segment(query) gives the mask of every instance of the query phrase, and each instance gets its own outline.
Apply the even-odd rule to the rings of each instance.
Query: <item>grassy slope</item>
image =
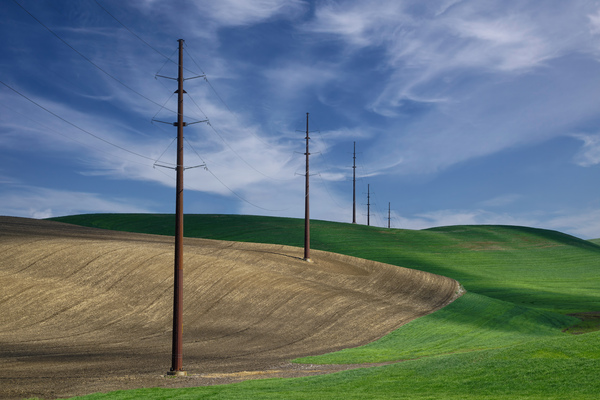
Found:
[[[600,311],[600,264],[600,246],[559,232],[529,228],[504,226],[458,226],[417,231],[381,228],[321,221],[311,221],[311,248],[319,249],[431,272],[457,279],[469,291],[525,306],[564,313],[588,311]],[[186,236],[238,241],[248,241],[303,246],[303,219],[226,215],[186,215],[184,227]],[[54,220],[110,229],[172,235],[174,230],[174,217],[170,215],[97,214],[57,218]]]
[[[163,398],[173,396],[223,398],[396,398],[402,393],[409,398],[465,398],[500,398],[525,396],[529,398],[594,398],[600,389],[595,377],[600,370],[600,333],[572,336],[561,333],[561,329],[576,320],[555,312],[600,311],[599,272],[600,246],[556,232],[528,228],[489,226],[450,227],[418,231],[392,230],[356,225],[311,221],[311,247],[424,270],[452,277],[462,282],[469,292],[448,307],[412,322],[376,342],[360,348],[299,360],[314,363],[354,363],[409,359],[413,360],[385,367],[289,381],[267,380],[215,388],[201,388],[176,391],[158,389],[124,392],[123,396]],[[301,246],[303,242],[303,224],[301,220],[244,216],[186,215],[186,235],[218,239],[277,243]],[[57,220],[91,226],[151,233],[172,234],[173,216],[138,215],[89,215],[61,218]]]
[[[388,399],[392,398],[427,399],[596,399],[600,388],[596,378],[600,372],[599,352],[595,349],[600,343],[600,332],[579,336],[567,336],[502,348],[439,356],[407,361],[383,367],[355,370],[323,376],[292,379],[275,379],[252,381],[229,385],[186,389],[144,389],[86,396],[85,399],[128,399],[135,398],[170,399],[337,399]]]
[[[578,320],[560,314],[532,309],[469,292],[451,304],[439,311],[406,324],[390,334],[376,341],[361,347],[347,349],[333,353],[317,356],[301,358],[298,362],[318,364],[335,364],[390,361],[412,359],[421,357],[508,347],[517,344],[564,336],[560,329]]]

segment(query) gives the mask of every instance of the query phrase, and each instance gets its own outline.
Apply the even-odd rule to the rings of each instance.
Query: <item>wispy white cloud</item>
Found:
[[[600,9],[599,9],[595,11],[597,12],[593,12],[589,14],[588,15],[590,32],[595,35],[600,34]]]
[[[336,35],[350,43],[351,45],[361,47],[381,44],[385,36],[393,32],[395,26],[400,26],[404,23],[408,22],[412,19],[403,11],[404,3],[395,1],[380,1],[372,3],[350,1],[341,3],[333,2],[326,2],[319,5],[316,10],[314,20],[304,26],[304,29],[317,33],[323,33]]]
[[[583,143],[582,147],[579,152],[575,155],[574,162],[578,165],[584,167],[589,167],[600,163],[600,134],[574,134],[573,137],[578,139],[582,141]]]
[[[600,225],[600,209],[588,209],[590,208],[573,211],[563,211],[543,222],[541,226],[545,228],[556,230],[574,235],[575,236],[586,239],[591,239],[600,238],[600,231],[598,228]]]
[[[172,143],[177,131],[172,126],[149,123],[149,109],[145,108],[147,120],[139,127],[105,115],[80,111],[75,107],[24,93],[30,98],[54,113],[66,119],[70,124],[44,111],[17,95],[2,92],[2,102],[16,109],[22,116],[31,115],[37,116],[25,124],[12,124],[9,120],[2,123],[5,133],[0,141],[0,147],[17,149],[23,141],[33,143],[29,150],[35,147],[47,151],[51,149],[65,153],[72,153],[80,164],[80,173],[89,176],[102,176],[120,179],[151,181],[174,187],[173,171],[153,168],[153,160],[159,160],[162,165],[175,165],[175,148]],[[203,124],[191,125],[186,130],[186,166],[196,166],[205,163],[214,176],[203,169],[188,169],[188,189],[232,196],[230,190],[238,191],[266,180],[281,182],[292,180],[297,166],[293,159],[294,151],[289,141],[277,142],[263,135],[258,126],[247,126],[244,119],[208,97],[206,89],[194,94],[195,102],[187,101],[190,116],[186,120],[202,119],[209,115],[211,125]],[[194,109],[194,102],[202,104],[202,111]],[[167,111],[162,119],[175,119]],[[118,88],[115,92],[124,92]],[[131,99],[125,102],[135,102]],[[136,154],[122,150],[126,149]]]
[[[280,17],[289,18],[303,12],[307,7],[306,2],[301,0],[224,0],[220,1],[200,1],[195,3],[200,13],[207,13],[222,26],[233,26],[254,24],[259,23],[274,17]]]
[[[87,213],[103,212],[112,213],[140,213],[151,212],[153,206],[149,201],[141,205],[139,199],[135,200],[123,198],[111,198],[105,194],[80,192],[22,185],[11,185],[10,190],[6,186],[0,192],[0,214],[33,218],[47,218],[57,216]]]
[[[600,238],[600,232],[600,209],[587,208],[582,210],[564,210],[552,213],[546,213],[536,212],[523,215],[503,213],[497,213],[483,209],[463,210],[450,209],[433,211],[409,216],[395,215],[393,219],[402,229],[425,229],[435,227],[459,225],[499,225],[528,226],[559,231],[585,239]]]
[[[305,93],[310,92],[317,91],[325,85],[340,78],[345,73],[336,66],[312,60],[310,60],[306,63],[302,63],[298,61],[282,64],[266,69],[262,72],[268,85],[270,91],[269,95],[282,101],[292,101]]]
[[[200,168],[186,170],[186,188],[234,204],[232,190],[240,196],[238,212],[302,217],[303,207],[303,166],[302,119],[305,112],[328,114],[318,134],[313,135],[311,164],[321,175],[314,178],[313,218],[348,221],[348,192],[342,182],[350,175],[352,140],[359,141],[360,163],[369,167],[361,176],[375,180],[408,174],[410,182],[425,181],[452,166],[476,159],[484,165],[485,157],[504,150],[533,145],[574,132],[596,132],[600,45],[600,7],[593,2],[533,1],[432,0],[326,1],[243,0],[180,2],[180,11],[164,0],[125,3],[108,0],[103,4],[136,32],[167,55],[177,48],[176,38],[186,38],[185,76],[201,72],[188,56],[196,56],[219,95],[202,80],[186,81],[186,89],[202,111],[186,96],[184,113],[187,121],[209,118],[212,123],[186,126],[186,166],[193,166],[206,161],[209,171]],[[174,164],[174,127],[149,121],[175,89],[175,82],[153,78],[166,60],[120,26],[92,2],[47,7],[39,3],[34,10],[79,50],[134,91],[103,74],[27,17],[18,13],[10,28],[22,33],[13,47],[5,45],[7,59],[20,59],[18,70],[6,60],[0,62],[6,81],[70,121],[119,146],[154,159]],[[97,179],[112,199],[110,183],[115,179],[175,185],[173,170],[152,168],[152,161],[127,153],[96,139],[59,120],[1,88],[0,103],[10,108],[1,121],[0,151],[34,155],[39,151],[76,162],[68,168]],[[510,193],[476,204],[477,210],[446,210],[443,199],[436,200],[430,211],[405,218],[404,226],[423,227],[457,223],[543,224],[557,215],[509,216],[502,207],[517,209],[522,203],[512,187],[504,187],[500,193]],[[600,164],[600,138],[588,133],[574,136],[584,144],[574,160],[581,167]],[[176,106],[173,97],[156,118],[172,123]],[[175,64],[167,61],[160,74],[175,76]],[[390,196],[404,196],[400,189],[386,188]],[[85,18],[72,18],[74,11],[85,12]],[[562,223],[568,229],[574,229],[566,216]],[[41,215],[55,206],[35,210]],[[23,140],[30,144],[24,149],[18,145]]]

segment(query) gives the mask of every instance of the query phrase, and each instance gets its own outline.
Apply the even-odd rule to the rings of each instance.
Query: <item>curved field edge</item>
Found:
[[[311,225],[311,248],[317,249],[424,271],[452,278],[461,283],[467,291],[528,307],[565,314],[590,311],[600,311],[600,266],[600,246],[559,232],[534,228],[510,226],[453,226],[418,231],[398,229],[387,229],[361,225],[312,220]],[[185,216],[185,236],[245,242],[271,243],[302,247],[304,227],[302,219],[233,215],[206,215],[194,214]],[[169,235],[173,234],[174,216],[161,214],[92,214],[54,218],[54,220],[94,227],[127,231]]]
[[[362,371],[347,371],[324,377],[252,382],[220,388],[198,388],[199,392],[156,392],[156,398],[181,396],[219,398],[316,398],[503,398],[596,398],[599,387],[595,379],[598,369],[598,333],[576,336],[562,334],[561,329],[578,321],[550,310],[562,313],[600,310],[597,286],[599,246],[558,232],[530,228],[489,226],[448,227],[421,231],[392,230],[312,220],[313,247],[433,272],[459,279],[470,292],[445,308],[407,324],[381,339],[365,346],[301,360],[316,363],[349,363],[413,359],[394,365]],[[301,220],[239,216],[197,216],[186,220],[202,235],[229,240],[282,242],[300,246]],[[128,392],[134,397],[145,397],[147,393]],[[220,221],[215,232],[209,228],[215,221]],[[131,218],[121,216],[125,226],[131,222]],[[93,216],[102,221],[111,221],[105,216]],[[553,287],[544,286],[544,280],[553,282]],[[427,373],[428,368],[436,371],[433,377]]]
[[[452,303],[435,312],[412,321],[380,339],[365,345],[319,356],[303,357],[293,361],[300,363],[323,364],[342,364],[373,363],[411,359],[446,354],[502,348],[542,339],[565,336],[560,330],[578,323],[579,319],[555,313],[531,309],[468,292]]]
[[[168,370],[171,326],[173,238],[85,228],[62,223],[0,216],[0,281],[4,282],[0,296],[0,362],[2,371],[11,366],[0,384],[0,398],[39,394],[43,397],[82,394],[94,391],[153,386],[172,386],[160,375]],[[452,279],[423,272],[315,250],[312,263],[303,262],[301,249],[287,246],[194,239],[186,239],[184,330],[185,367],[192,374],[215,372],[264,371],[296,357],[327,352],[368,343],[386,334],[412,319],[444,306],[455,297],[458,283]],[[118,381],[122,375],[131,376],[131,380]]]
[[[600,353],[596,350],[600,344],[600,331],[587,335],[554,337],[508,347],[410,360],[390,365],[342,372],[323,376],[289,379],[272,379],[243,382],[229,385],[183,389],[145,389],[95,394],[77,398],[86,400],[143,398],[162,399],[244,399],[248,398],[261,399],[383,399],[397,398],[416,399],[514,399],[518,398],[537,399],[596,399],[600,388],[600,380],[596,379],[600,372]]]

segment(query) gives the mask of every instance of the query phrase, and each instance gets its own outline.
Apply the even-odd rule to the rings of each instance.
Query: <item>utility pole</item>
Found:
[[[305,226],[304,249],[304,261],[310,261],[310,221],[309,198],[309,138],[309,114],[307,111],[306,116],[306,150],[305,154],[306,158],[306,164],[305,187]]]
[[[389,202],[388,205],[388,228],[391,228],[391,202]]]
[[[356,167],[356,142],[354,142],[353,161],[353,206],[352,223],[356,225],[356,173],[355,175]]]
[[[184,125],[183,118],[183,45],[184,39],[179,39],[178,85],[177,136],[176,197],[175,251],[174,264],[174,296],[173,319],[172,352],[172,361],[171,368],[169,372],[170,375],[187,375],[182,366],[182,341],[183,321],[182,323],[183,299],[183,173],[184,169],[183,158],[183,129]]]
[[[177,118],[177,122],[173,123],[152,119],[154,121],[172,125],[177,127],[177,151],[176,176],[175,246],[174,265],[174,286],[173,309],[172,352],[171,368],[167,375],[186,376],[187,372],[183,370],[182,363],[182,340],[183,324],[182,320],[183,308],[183,192],[184,188],[183,179],[183,174],[185,169],[183,155],[184,144],[183,129],[187,125],[209,121],[208,120],[198,121],[187,123],[183,121],[183,94],[186,93],[183,88],[183,83],[186,79],[183,76],[183,39],[179,39],[178,77],[174,78],[157,74],[158,77],[177,80],[178,84],[178,88],[176,92],[178,95]],[[172,167],[155,162],[155,166],[170,168]],[[188,78],[187,79],[193,79],[203,77],[206,75],[201,75]],[[196,168],[204,165],[199,165],[191,168]]]
[[[367,200],[368,198],[367,207],[367,225],[370,226],[370,184],[368,184],[368,193]]]

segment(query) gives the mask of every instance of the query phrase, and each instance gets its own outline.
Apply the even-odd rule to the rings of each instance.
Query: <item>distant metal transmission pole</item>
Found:
[[[356,225],[356,173],[355,175],[356,167],[356,142],[354,142],[353,161],[353,206],[352,223]]]
[[[367,206],[367,225],[370,226],[370,184],[368,184]]]
[[[388,205],[388,228],[392,227],[391,226],[391,202],[389,202]]]
[[[304,261],[310,261],[310,221],[309,198],[309,138],[309,114],[307,111],[306,116],[306,150],[305,154],[306,158],[306,165],[305,188],[305,226],[304,249]]]

